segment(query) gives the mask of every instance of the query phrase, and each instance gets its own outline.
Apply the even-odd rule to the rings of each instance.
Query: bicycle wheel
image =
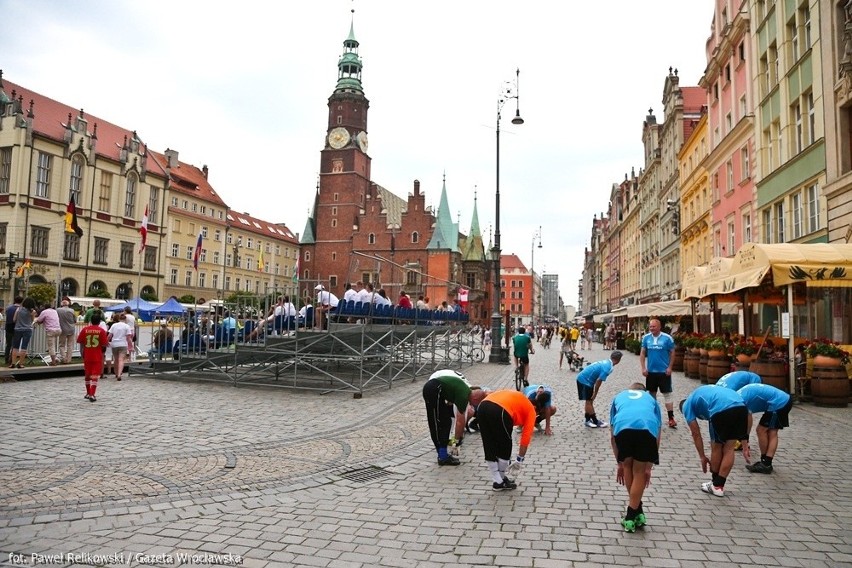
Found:
[[[448,354],[448,358],[450,361],[457,362],[461,361],[462,357],[462,352],[461,348],[457,346],[449,347]]]
[[[515,387],[517,391],[522,392],[523,390],[523,367],[519,365],[515,370]]]
[[[477,347],[473,347],[470,353],[471,359],[475,362],[479,363],[484,361],[485,357],[485,351],[481,348]]]

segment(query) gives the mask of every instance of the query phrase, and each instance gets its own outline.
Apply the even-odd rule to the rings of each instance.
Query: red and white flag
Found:
[[[464,305],[468,303],[468,292],[470,292],[466,289],[462,288],[458,290],[458,300],[460,304]]]
[[[142,253],[146,247],[146,243],[148,228],[149,210],[147,204],[145,210],[139,230],[141,235],[141,246],[139,252]]]

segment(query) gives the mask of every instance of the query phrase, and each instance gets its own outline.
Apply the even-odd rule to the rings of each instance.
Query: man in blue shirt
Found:
[[[770,474],[773,470],[773,458],[778,446],[778,430],[789,426],[789,413],[792,408],[792,399],[789,394],[773,386],[765,384],[749,384],[738,390],[749,412],[748,427],[750,433],[752,422],[751,413],[764,412],[756,429],[761,456],[761,460],[745,467],[751,472]]]
[[[652,466],[659,463],[659,448],[662,424],[661,412],[656,400],[645,391],[645,387],[640,383],[634,383],[628,389],[621,392],[613,399],[610,410],[611,436],[611,443],[617,462],[617,482],[624,485],[628,489],[629,501],[626,514],[621,523],[626,532],[635,532],[636,528],[646,525],[646,518],[643,510],[642,499],[646,486],[650,484]]]
[[[747,371],[733,371],[735,372],[728,373],[719,378],[715,384],[723,387],[738,391],[745,386],[749,384],[755,384],[762,383],[761,377],[755,373]]]
[[[646,378],[646,389],[656,399],[657,390],[662,392],[668,416],[668,425],[671,429],[676,427],[676,422],[674,418],[671,377],[673,360],[672,354],[675,347],[673,338],[668,334],[661,332],[661,322],[657,319],[651,319],[649,323],[649,333],[645,334],[641,340],[640,365],[643,374]]]
[[[551,424],[551,417],[556,414],[557,408],[552,401],[552,387],[544,385],[531,385],[523,389],[524,394],[534,406],[536,410],[536,418],[535,425],[538,430],[541,430],[540,422],[545,421],[545,426],[544,431],[545,435],[552,435]]]
[[[690,429],[695,447],[698,452],[703,472],[707,473],[709,467],[712,477],[711,481],[703,483],[700,487],[703,491],[719,497],[724,496],[724,489],[727,478],[733,466],[735,457],[735,441],[741,441],[743,456],[747,463],[751,460],[748,442],[748,411],[741,397],[737,392],[727,388],[720,388],[715,385],[702,385],[697,388],[684,400],[680,401],[680,409]],[[711,454],[709,460],[706,456],[700,429],[697,422],[698,419],[710,421],[709,429]]]
[[[597,419],[593,404],[601,384],[605,381],[622,358],[622,353],[618,351],[613,351],[608,360],[604,360],[593,363],[580,372],[576,377],[579,400],[585,401],[584,410],[584,423],[587,428],[605,428],[609,423]]]

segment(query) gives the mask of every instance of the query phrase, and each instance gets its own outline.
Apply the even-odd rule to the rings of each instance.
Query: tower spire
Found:
[[[338,81],[336,87],[335,92],[351,92],[363,94],[363,90],[361,82],[362,63],[358,54],[359,42],[356,40],[354,32],[354,9],[351,9],[352,17],[349,34],[343,43],[344,51],[338,62]]]

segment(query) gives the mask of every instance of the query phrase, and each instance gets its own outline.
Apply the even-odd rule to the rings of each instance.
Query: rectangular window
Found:
[[[146,246],[144,253],[144,265],[143,263],[144,270],[151,271],[156,270],[157,248],[158,247]]]
[[[125,200],[125,204],[124,217],[130,219],[135,217],[136,194],[137,188],[137,179],[135,175],[130,175],[127,180]]]
[[[175,218],[172,223],[173,227],[172,228],[173,232],[180,233],[181,231],[181,220],[176,218]]]
[[[191,260],[193,259],[194,247],[191,245],[187,245],[186,248],[186,258],[187,260]]]
[[[329,279],[329,284],[331,288],[337,288],[338,284],[338,280],[337,276],[330,276]]]
[[[134,243],[126,242],[122,241],[120,244],[120,268],[133,268],[134,248]]]
[[[727,192],[732,192],[734,189],[733,165],[731,161],[726,162],[726,170],[727,186],[726,188]]]
[[[745,180],[750,178],[750,163],[748,147],[741,148],[741,179]]]
[[[733,126],[733,122],[731,113],[727,113],[726,118],[726,134],[731,132]]]
[[[226,275],[224,279],[224,289],[226,290],[230,290],[231,288],[231,277]]]
[[[152,185],[150,188],[149,201],[148,205],[149,213],[148,218],[150,224],[159,225],[159,188]]]
[[[178,277],[178,269],[176,268],[171,268],[170,271],[169,282],[173,285],[177,285]]]
[[[199,256],[199,262],[205,262],[206,264],[206,260],[207,250],[202,248],[200,253]]]
[[[217,273],[213,273],[212,276],[212,288],[214,289],[218,289],[219,287],[219,274]]]
[[[38,159],[35,197],[48,199],[50,196],[50,180],[52,161],[52,155],[43,152],[39,152]]]
[[[796,62],[799,57],[799,43],[798,28],[796,22],[795,14],[788,23],[787,26],[787,32],[790,39],[791,61]]]
[[[220,263],[220,252],[218,251],[214,251],[213,256],[213,263],[217,265]]]
[[[250,237],[248,237],[247,240],[247,248],[252,249],[253,249],[253,239]]]
[[[810,185],[806,190],[808,205],[808,231],[812,233],[820,229],[820,218],[819,189],[817,184]]]
[[[113,174],[110,172],[101,172],[101,175],[98,198],[98,211],[105,212],[109,212],[110,208],[111,189],[113,182]]]
[[[181,246],[177,243],[173,243],[172,245],[172,249],[171,256],[175,258],[179,257],[179,246]]]
[[[198,211],[198,204],[194,202],[192,205],[192,212],[197,213]]]
[[[202,226],[202,231],[201,231],[203,239],[208,239],[208,230],[207,226]]]
[[[718,173],[713,175],[712,182],[712,196],[713,202],[717,202],[720,198],[719,187],[719,177]]]
[[[228,266],[233,266],[232,259],[232,255],[230,254],[226,254],[225,259],[225,265]]]
[[[735,236],[735,224],[733,220],[729,220],[727,224],[727,255],[732,256],[736,253]]]
[[[0,151],[0,194],[7,194],[10,192],[11,180],[11,172],[12,148],[2,148]]]
[[[800,193],[796,193],[791,196],[792,234],[792,238],[797,239],[801,237],[803,228],[802,221],[802,217],[803,213],[802,208],[802,198]]]
[[[178,198],[176,197],[172,197],[171,200],[171,206],[177,207],[178,205]]]
[[[780,243],[786,243],[785,222],[785,216],[784,203],[780,202],[775,204],[774,208],[775,214],[776,234],[776,238],[775,242]]]
[[[801,152],[803,148],[803,118],[801,110],[801,106],[798,101],[793,106],[791,114],[795,125],[793,150],[796,155]]]
[[[807,145],[813,144],[816,139],[816,131],[815,111],[813,93],[811,92],[806,95],[805,99],[806,109],[808,116],[808,125],[806,135],[806,141]]]
[[[108,260],[108,246],[109,240],[107,239],[95,237],[94,240],[93,263],[96,264],[106,265]]]
[[[192,285],[192,270],[186,270],[185,275],[185,283],[184,285],[188,287]]]
[[[69,191],[69,199],[73,198],[78,208],[81,201],[82,178],[83,174],[83,159],[76,155],[71,162],[70,182]]]
[[[742,215],[743,239],[743,243],[751,242],[752,238],[751,215],[748,213]]]
[[[804,30],[804,51],[808,50],[812,47],[811,24],[811,17],[810,15],[809,6],[805,5],[800,12]]]
[[[740,99],[740,118],[746,117],[747,113],[746,95],[742,95]]]
[[[218,229],[217,228],[214,232],[214,241],[219,242],[221,241],[221,231]]]
[[[765,209],[762,214],[763,219],[762,228],[763,235],[762,242],[766,244],[771,244],[773,241],[773,236],[772,213],[770,209]]]
[[[80,239],[76,234],[72,233],[63,232],[64,236],[63,257],[64,260],[75,261],[79,261]]]
[[[198,277],[198,287],[202,288],[206,287],[206,273],[204,272],[199,272]]]
[[[37,257],[47,257],[48,255],[49,232],[48,228],[33,226],[31,232],[30,256]]]
[[[0,249],[3,249],[5,252],[6,246],[7,231],[8,223],[0,223]]]

